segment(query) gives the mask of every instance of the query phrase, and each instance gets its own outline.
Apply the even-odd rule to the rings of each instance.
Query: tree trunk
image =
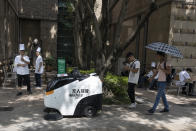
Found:
[[[122,55],[123,51],[127,49],[134,40],[135,40],[136,36],[143,26],[144,24],[149,18],[153,12],[159,8],[160,8],[172,2],[170,0],[165,2],[164,2],[158,5],[157,5],[154,3],[153,2],[149,8],[148,12],[146,14],[143,18],[138,25],[135,30],[126,42],[120,46],[115,45],[114,47],[115,47],[111,52],[109,56],[108,56],[106,60],[104,58],[105,64],[102,64],[102,67],[97,67],[101,69],[99,73],[100,78],[103,78],[104,76],[111,67],[117,62],[118,58]],[[124,19],[125,15],[126,9],[121,9],[121,12],[119,16],[118,24],[119,24],[117,28],[115,37],[117,37],[114,42],[115,44],[119,44],[118,41],[119,43],[120,34],[118,34],[122,31],[120,31],[120,27],[122,24],[122,19]],[[123,3],[121,7],[126,8],[126,6],[123,6]],[[124,3],[126,5],[127,4],[125,0]]]
[[[114,40],[113,45],[114,49],[120,44],[120,41],[121,27],[124,20],[125,15],[127,10],[128,0],[123,0],[122,2],[121,9],[120,13],[118,17],[118,24],[116,24],[116,28]],[[97,66],[95,67],[100,69],[98,70],[97,70],[99,74],[100,78],[104,78],[104,74],[105,76],[109,68],[110,70],[112,66],[112,63],[113,55],[110,55],[106,60],[106,57],[102,55],[105,55],[104,52],[100,52],[102,53],[101,58],[98,58],[103,60],[98,60],[99,62]],[[104,36],[105,35],[108,36],[109,23],[108,22],[109,15],[112,15],[107,13],[109,13],[109,9],[105,7],[104,6],[102,17],[103,15],[103,18],[102,25],[106,25],[107,28],[100,28],[103,30],[100,32],[105,32]],[[103,39],[102,39],[104,43],[103,47],[105,47],[105,44],[108,39],[107,37],[105,40],[103,36]],[[107,6],[108,0],[107,3],[104,3],[108,8],[109,4]],[[115,52],[116,50],[111,50],[113,51],[109,51],[111,52]],[[101,50],[103,50],[102,48]],[[101,62],[103,63],[100,63]]]
[[[82,18],[81,19],[81,23],[77,22],[76,25],[81,25],[82,22],[84,22],[81,27],[79,26],[79,31],[81,31],[76,38],[79,40],[75,40],[79,46],[78,47],[83,49],[77,49],[78,51],[78,57],[81,64],[82,66],[84,61],[81,57],[83,55],[87,55],[86,60],[85,62],[89,61],[88,54],[90,52],[88,47],[90,42],[84,44],[84,38],[86,41],[90,40],[85,38],[90,36],[83,35],[89,30],[85,30],[91,28],[91,23],[93,26],[93,32],[91,29],[92,35],[94,32],[94,38],[92,38],[92,48],[94,49],[89,49],[94,52],[93,58],[96,64],[96,71],[99,75],[102,80],[103,80],[104,76],[111,67],[115,64],[118,59],[122,54],[124,50],[128,48],[133,41],[135,40],[136,36],[143,26],[146,21],[150,17],[153,12],[159,8],[169,4],[172,0],[165,1],[158,5],[154,3],[151,4],[151,6],[144,10],[148,13],[145,13],[141,20],[126,42],[120,44],[120,37],[121,33],[122,25],[125,19],[127,9],[128,1],[130,0],[123,0],[121,1],[122,3],[120,11],[116,25],[114,32],[113,30],[114,36],[113,46],[112,44],[113,49],[106,47],[106,43],[109,39],[109,33],[112,29],[110,28],[111,22],[112,24],[111,19],[109,19],[112,14],[112,10],[118,2],[120,0],[114,0],[112,4],[109,4],[110,0],[102,0],[102,7],[101,16],[98,20],[94,11],[94,8],[96,0],[83,0],[78,6],[79,10],[80,11],[75,14],[80,14],[80,18],[76,17],[76,19]],[[89,13],[91,18],[89,18],[89,21],[85,21],[86,18],[89,17]],[[86,46],[85,51],[84,49],[84,45]],[[139,15],[143,15],[140,12]],[[98,1],[100,2],[100,0],[97,0]]]
[[[82,66],[83,64],[82,56],[83,52],[82,43],[82,35],[80,31],[80,21],[81,21],[79,9],[79,3],[77,2],[75,6],[77,7],[75,11],[76,16],[75,14],[74,30],[74,34],[75,48],[75,55],[77,59],[76,60],[77,65]]]

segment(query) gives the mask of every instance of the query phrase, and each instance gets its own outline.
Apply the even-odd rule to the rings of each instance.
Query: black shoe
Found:
[[[153,114],[155,111],[153,109],[151,109],[147,111],[149,112],[147,113]]]
[[[22,92],[19,92],[15,95],[17,96],[21,96],[22,94]]]
[[[160,113],[169,112],[169,110],[168,109],[164,109],[160,111]]]
[[[32,92],[30,91],[28,91],[28,95],[32,94]]]

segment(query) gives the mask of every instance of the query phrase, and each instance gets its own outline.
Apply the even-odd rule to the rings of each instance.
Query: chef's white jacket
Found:
[[[29,69],[28,64],[27,64],[22,61],[21,60],[21,55],[19,55],[15,57],[15,59],[14,63],[15,69],[17,73],[17,74],[21,75],[25,75],[29,74]],[[28,62],[30,62],[29,57],[27,56],[23,56],[24,60]],[[19,66],[16,65],[18,64],[26,64],[26,66],[25,67]]]
[[[36,60],[36,62],[35,73],[40,74],[44,73],[43,72],[43,60],[41,55],[39,55]],[[40,71],[38,71],[39,69],[40,64],[42,61],[42,67],[41,65]]]

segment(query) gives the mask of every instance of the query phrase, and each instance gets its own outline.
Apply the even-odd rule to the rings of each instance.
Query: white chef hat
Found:
[[[19,47],[20,52],[21,50],[25,50],[25,48],[24,44],[20,44]]]
[[[36,37],[34,40],[34,43],[38,44],[36,43],[38,43],[38,39]]]
[[[152,62],[151,65],[151,67],[156,67],[156,63],[154,62]]]
[[[41,52],[41,48],[39,46],[36,51],[39,52]]]

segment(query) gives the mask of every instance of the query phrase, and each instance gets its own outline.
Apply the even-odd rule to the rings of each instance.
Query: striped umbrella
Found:
[[[180,49],[178,49],[174,46],[160,42],[157,42],[149,44],[145,47],[154,51],[156,51],[163,52],[172,56],[179,57],[179,58],[183,58],[183,56],[179,50]]]

